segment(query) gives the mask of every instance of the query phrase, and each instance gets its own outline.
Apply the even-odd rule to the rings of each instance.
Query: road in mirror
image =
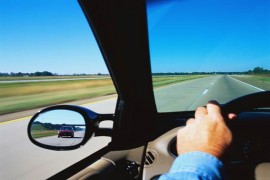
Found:
[[[53,110],[40,114],[33,122],[31,128],[31,135],[36,141],[45,145],[54,146],[73,146],[78,144],[82,142],[85,134],[85,126],[86,128],[85,120],[83,116],[77,112],[69,110]]]

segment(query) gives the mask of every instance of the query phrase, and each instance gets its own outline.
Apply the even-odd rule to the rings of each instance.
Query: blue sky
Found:
[[[70,73],[107,73],[106,67],[90,28],[78,3],[76,0],[4,0],[0,0],[0,72],[33,72],[46,70],[52,72],[63,74]]]
[[[152,65],[152,72],[170,72],[185,71],[189,72],[198,71],[244,71],[259,66],[270,69],[270,0],[228,0],[224,1],[220,0],[168,0],[166,4],[163,0],[160,4],[158,0],[148,0],[152,3],[148,7],[148,16]]]
[[[85,121],[82,115],[76,112],[68,110],[52,110],[52,111],[45,113],[42,114],[37,117],[36,121],[38,121],[42,123],[62,124],[76,124],[85,125]]]
[[[208,71],[243,71],[259,66],[270,69],[270,4],[269,0],[198,0],[149,0],[148,15],[152,68],[152,72],[179,72]],[[107,73],[106,67],[90,28],[76,0],[5,0],[0,0],[0,72],[23,72],[48,71],[61,74],[82,73]]]

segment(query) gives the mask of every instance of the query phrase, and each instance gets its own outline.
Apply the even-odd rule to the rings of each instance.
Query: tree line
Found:
[[[15,77],[28,77],[45,76],[95,76],[93,75],[102,76],[108,75],[110,74],[105,74],[101,73],[93,74],[79,73],[69,74],[61,75],[63,74],[54,73],[47,71],[41,71],[43,72],[36,71],[38,72],[30,73],[14,72],[9,73],[5,72],[0,72],[0,76],[5,77],[3,76],[8,77],[6,76]]]
[[[247,71],[247,74],[270,74],[270,70],[262,68],[263,67],[256,67],[252,70]]]
[[[16,77],[31,76],[57,76],[58,74],[46,71],[40,72],[38,71],[33,73],[29,73],[15,72],[17,73],[13,72],[9,73],[4,73],[0,72],[0,76],[12,76]]]
[[[68,124],[58,124],[46,123],[42,123],[38,121],[36,121],[32,124],[37,125],[38,125],[38,124],[42,126],[46,129],[51,130],[61,130],[59,129],[63,126],[72,126],[74,131],[79,131],[83,130],[83,129],[77,126],[72,125]]]
[[[262,68],[263,67],[256,67],[252,70],[245,71],[239,72],[220,72],[216,71],[208,72],[160,72],[152,73],[153,76],[168,75],[204,75],[223,74],[231,75],[234,74],[236,75],[241,74],[270,74],[270,70]],[[4,73],[0,72],[0,76],[11,76],[18,77],[31,76],[29,77],[38,76],[91,76],[95,75],[100,76],[107,76],[110,74],[101,74],[103,73],[91,74],[82,73],[78,74],[73,74],[59,75],[59,74],[46,71],[41,72],[37,71],[38,72],[30,73],[25,73],[19,72],[15,73],[15,72],[8,73]]]
[[[251,75],[256,74],[254,75],[265,74],[270,74],[270,70],[262,68],[263,67],[256,67],[252,70],[245,71],[241,71],[233,72],[235,71],[229,72],[222,72],[218,71],[206,72],[169,72],[163,73],[165,72],[152,73],[153,76],[168,75],[212,75],[216,74],[225,75]]]

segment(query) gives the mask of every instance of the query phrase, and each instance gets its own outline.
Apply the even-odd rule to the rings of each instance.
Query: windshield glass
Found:
[[[0,0],[0,142],[1,146],[0,161],[0,180],[15,179],[48,179],[57,173],[98,151],[108,145],[111,141],[111,137],[107,136],[92,137],[84,146],[72,151],[50,151],[36,146],[30,142],[27,133],[28,124],[32,116],[37,112],[46,107],[58,104],[69,104],[83,107],[102,114],[114,113],[117,99],[117,95],[112,81],[94,36],[85,16],[77,0],[61,0],[53,1],[47,0],[43,1],[29,0],[20,1],[16,0]],[[31,130],[33,138],[40,143],[60,146],[80,143],[85,130],[84,119],[81,115],[73,111],[57,110],[39,117],[40,122],[36,121]],[[98,127],[105,128],[113,128],[113,121],[103,121]],[[65,130],[60,130],[60,125],[65,125]]]
[[[231,100],[244,95],[265,90],[270,90],[270,4],[269,0],[228,0],[224,1],[210,0],[147,0],[148,25],[151,62],[153,77],[154,92],[157,108],[159,112],[167,112],[193,110],[197,107],[206,104],[209,100],[214,99],[221,103],[225,103]]]
[[[72,128],[70,127],[63,127],[59,130],[72,130]]]

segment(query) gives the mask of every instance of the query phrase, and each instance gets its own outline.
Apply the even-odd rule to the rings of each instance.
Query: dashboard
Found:
[[[233,134],[233,141],[231,146],[221,160],[222,160],[226,171],[227,179],[234,180],[243,179],[248,180],[259,179],[269,179],[270,175],[270,91],[261,93],[249,95],[230,102],[221,107],[224,118],[230,112],[237,114],[237,120],[225,121]],[[115,177],[124,177],[128,180],[140,179],[147,180],[154,180],[158,179],[160,175],[169,172],[170,168],[177,156],[176,147],[176,137],[178,130],[184,127],[186,120],[194,116],[194,112],[182,112],[178,113],[160,114],[158,124],[156,139],[143,146],[132,149],[111,151],[103,156],[103,157],[88,168],[80,172],[71,179],[79,179],[78,177],[86,176],[93,177],[99,175],[104,179],[111,179],[112,173],[118,175]]]
[[[267,110],[255,110],[257,111],[239,113],[237,120],[228,124],[233,134],[233,142],[231,148],[227,152],[225,156],[222,160],[229,175],[230,179],[253,179],[257,177],[265,176],[265,172],[270,172],[270,166],[268,162],[270,162],[270,112]],[[146,158],[143,175],[143,179],[150,180],[158,179],[159,175],[168,172],[174,160],[177,156],[176,147],[176,137],[177,131],[182,127],[178,127],[167,132],[148,144],[146,152]],[[261,170],[261,164],[268,164],[263,166],[263,170]]]

